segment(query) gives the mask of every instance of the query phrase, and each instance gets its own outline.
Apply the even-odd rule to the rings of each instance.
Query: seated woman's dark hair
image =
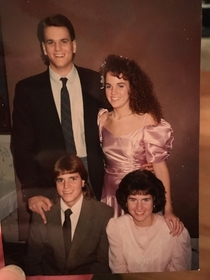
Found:
[[[127,199],[129,195],[146,195],[150,194],[152,196],[153,200],[154,207],[153,209],[153,213],[156,213],[162,211],[163,213],[166,202],[165,193],[165,189],[162,182],[151,172],[146,170],[136,170],[132,172],[131,172],[124,177],[120,183],[116,193],[117,202],[125,212],[126,213],[128,213],[128,210],[126,206],[127,202]]]

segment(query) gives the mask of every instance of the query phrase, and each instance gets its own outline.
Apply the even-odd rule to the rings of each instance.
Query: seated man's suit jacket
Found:
[[[17,174],[22,186],[24,200],[37,195],[43,195],[52,198],[54,193],[52,186],[55,185],[51,175],[51,170],[56,160],[65,154],[65,142],[60,122],[54,101],[50,83],[49,70],[43,73],[30,77],[18,82],[16,86],[14,102],[13,119],[12,135],[11,139],[12,143],[11,145],[14,158],[15,167]],[[104,171],[103,160],[103,154],[100,146],[97,122],[97,116],[99,109],[102,105],[101,101],[103,93],[100,89],[100,74],[87,68],[76,67],[79,75],[82,89],[83,104],[84,110],[84,121],[85,137],[87,152],[88,170],[92,187],[96,198],[100,200],[102,191]]]
[[[83,198],[82,207],[67,259],[65,253],[65,245],[63,239],[63,234],[61,220],[60,200],[53,206],[49,212],[46,212],[47,224],[44,224],[40,215],[33,213],[28,242],[28,247],[27,254],[25,258],[25,270],[27,275],[53,275],[76,274],[110,273],[108,262],[108,241],[106,233],[106,227],[109,220],[113,215],[113,209],[105,204],[92,199],[87,199]]]

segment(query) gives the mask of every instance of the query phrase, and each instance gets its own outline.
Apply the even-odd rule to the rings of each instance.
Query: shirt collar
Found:
[[[49,65],[49,71],[50,79],[52,79],[55,83],[59,83],[60,85],[60,78],[63,77],[53,71]],[[65,76],[68,80],[68,82],[73,83],[73,82],[75,79],[76,73],[77,71],[75,66],[73,64],[73,66],[70,72]]]
[[[83,200],[83,194],[82,194],[78,201],[74,204],[71,208],[73,214],[76,214],[80,212]],[[61,209],[64,213],[69,207],[65,203],[61,197],[60,200]]]

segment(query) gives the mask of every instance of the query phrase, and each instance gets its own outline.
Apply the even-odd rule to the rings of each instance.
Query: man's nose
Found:
[[[64,181],[64,188],[67,188],[69,184],[68,181]]]
[[[59,42],[56,42],[55,45],[55,50],[60,50],[61,47]]]

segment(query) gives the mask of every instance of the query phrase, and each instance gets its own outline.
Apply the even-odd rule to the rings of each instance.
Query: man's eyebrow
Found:
[[[70,177],[78,178],[80,176],[78,175],[70,175]]]
[[[45,42],[53,41],[53,39],[46,39]]]
[[[70,177],[75,177],[73,178],[78,177],[80,176],[78,175],[69,174],[67,173],[69,176]],[[63,179],[62,175],[60,175],[55,179]],[[65,174],[64,173],[64,175],[65,175]]]
[[[47,43],[49,42],[53,42],[56,40],[52,39],[47,39],[43,42]],[[59,39],[59,41],[70,41],[70,39],[68,38],[63,38]]]

